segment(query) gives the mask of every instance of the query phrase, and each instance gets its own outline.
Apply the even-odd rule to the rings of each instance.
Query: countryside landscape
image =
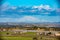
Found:
[[[0,40],[60,40],[60,27],[59,26],[60,26],[60,23],[57,24],[51,24],[51,26],[50,26],[50,23],[49,24],[42,24],[40,23],[40,24],[35,23],[35,24],[30,24],[30,23],[27,24],[27,23],[26,24],[25,23],[18,23],[17,25],[16,23],[2,23],[2,24],[0,24]],[[56,25],[54,26],[54,25]],[[56,26],[56,27],[55,27]]]
[[[0,0],[0,40],[60,40],[60,0]]]

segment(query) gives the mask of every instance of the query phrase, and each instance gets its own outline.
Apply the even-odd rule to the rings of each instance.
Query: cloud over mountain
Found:
[[[40,22],[40,19],[37,18],[32,16],[25,16],[19,19],[20,22],[28,22],[26,23],[30,22],[35,23],[33,22],[37,23],[35,22]]]

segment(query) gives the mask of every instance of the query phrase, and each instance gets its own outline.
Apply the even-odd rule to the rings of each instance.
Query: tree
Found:
[[[35,26],[32,28],[36,30],[36,29],[39,27]]]

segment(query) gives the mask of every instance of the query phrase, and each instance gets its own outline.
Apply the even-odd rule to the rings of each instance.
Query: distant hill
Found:
[[[60,22],[56,22],[50,23],[52,22],[48,22],[36,23],[18,23],[14,22],[16,23],[12,22],[7,22],[3,23],[5,22],[0,22],[0,26],[3,25],[7,26],[8,27],[12,26],[15,25],[13,26],[20,25],[21,25],[25,27],[24,25],[28,25],[29,26],[33,25],[39,27],[60,27]]]

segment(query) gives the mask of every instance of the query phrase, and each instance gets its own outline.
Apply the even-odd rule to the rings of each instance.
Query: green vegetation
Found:
[[[32,38],[28,37],[1,37],[2,40],[32,40]]]
[[[18,34],[19,32],[14,35],[14,32],[9,32],[5,31],[7,32],[0,32],[0,40],[34,40],[32,39],[37,38],[37,40],[59,40],[57,38],[48,36],[41,35],[37,35],[37,33],[35,32],[27,32],[20,34]],[[4,34],[9,33],[9,35],[6,35]],[[13,34],[13,35],[12,36],[12,34]]]
[[[1,39],[6,40],[33,40],[34,37],[22,37],[18,36],[16,37],[12,36],[14,37],[10,37],[6,36],[8,37],[1,37]],[[35,37],[39,40],[57,40],[59,39],[47,37],[43,36],[39,37]],[[41,39],[41,37],[42,37],[42,38]]]
[[[36,32],[26,32],[25,34],[36,35]]]

